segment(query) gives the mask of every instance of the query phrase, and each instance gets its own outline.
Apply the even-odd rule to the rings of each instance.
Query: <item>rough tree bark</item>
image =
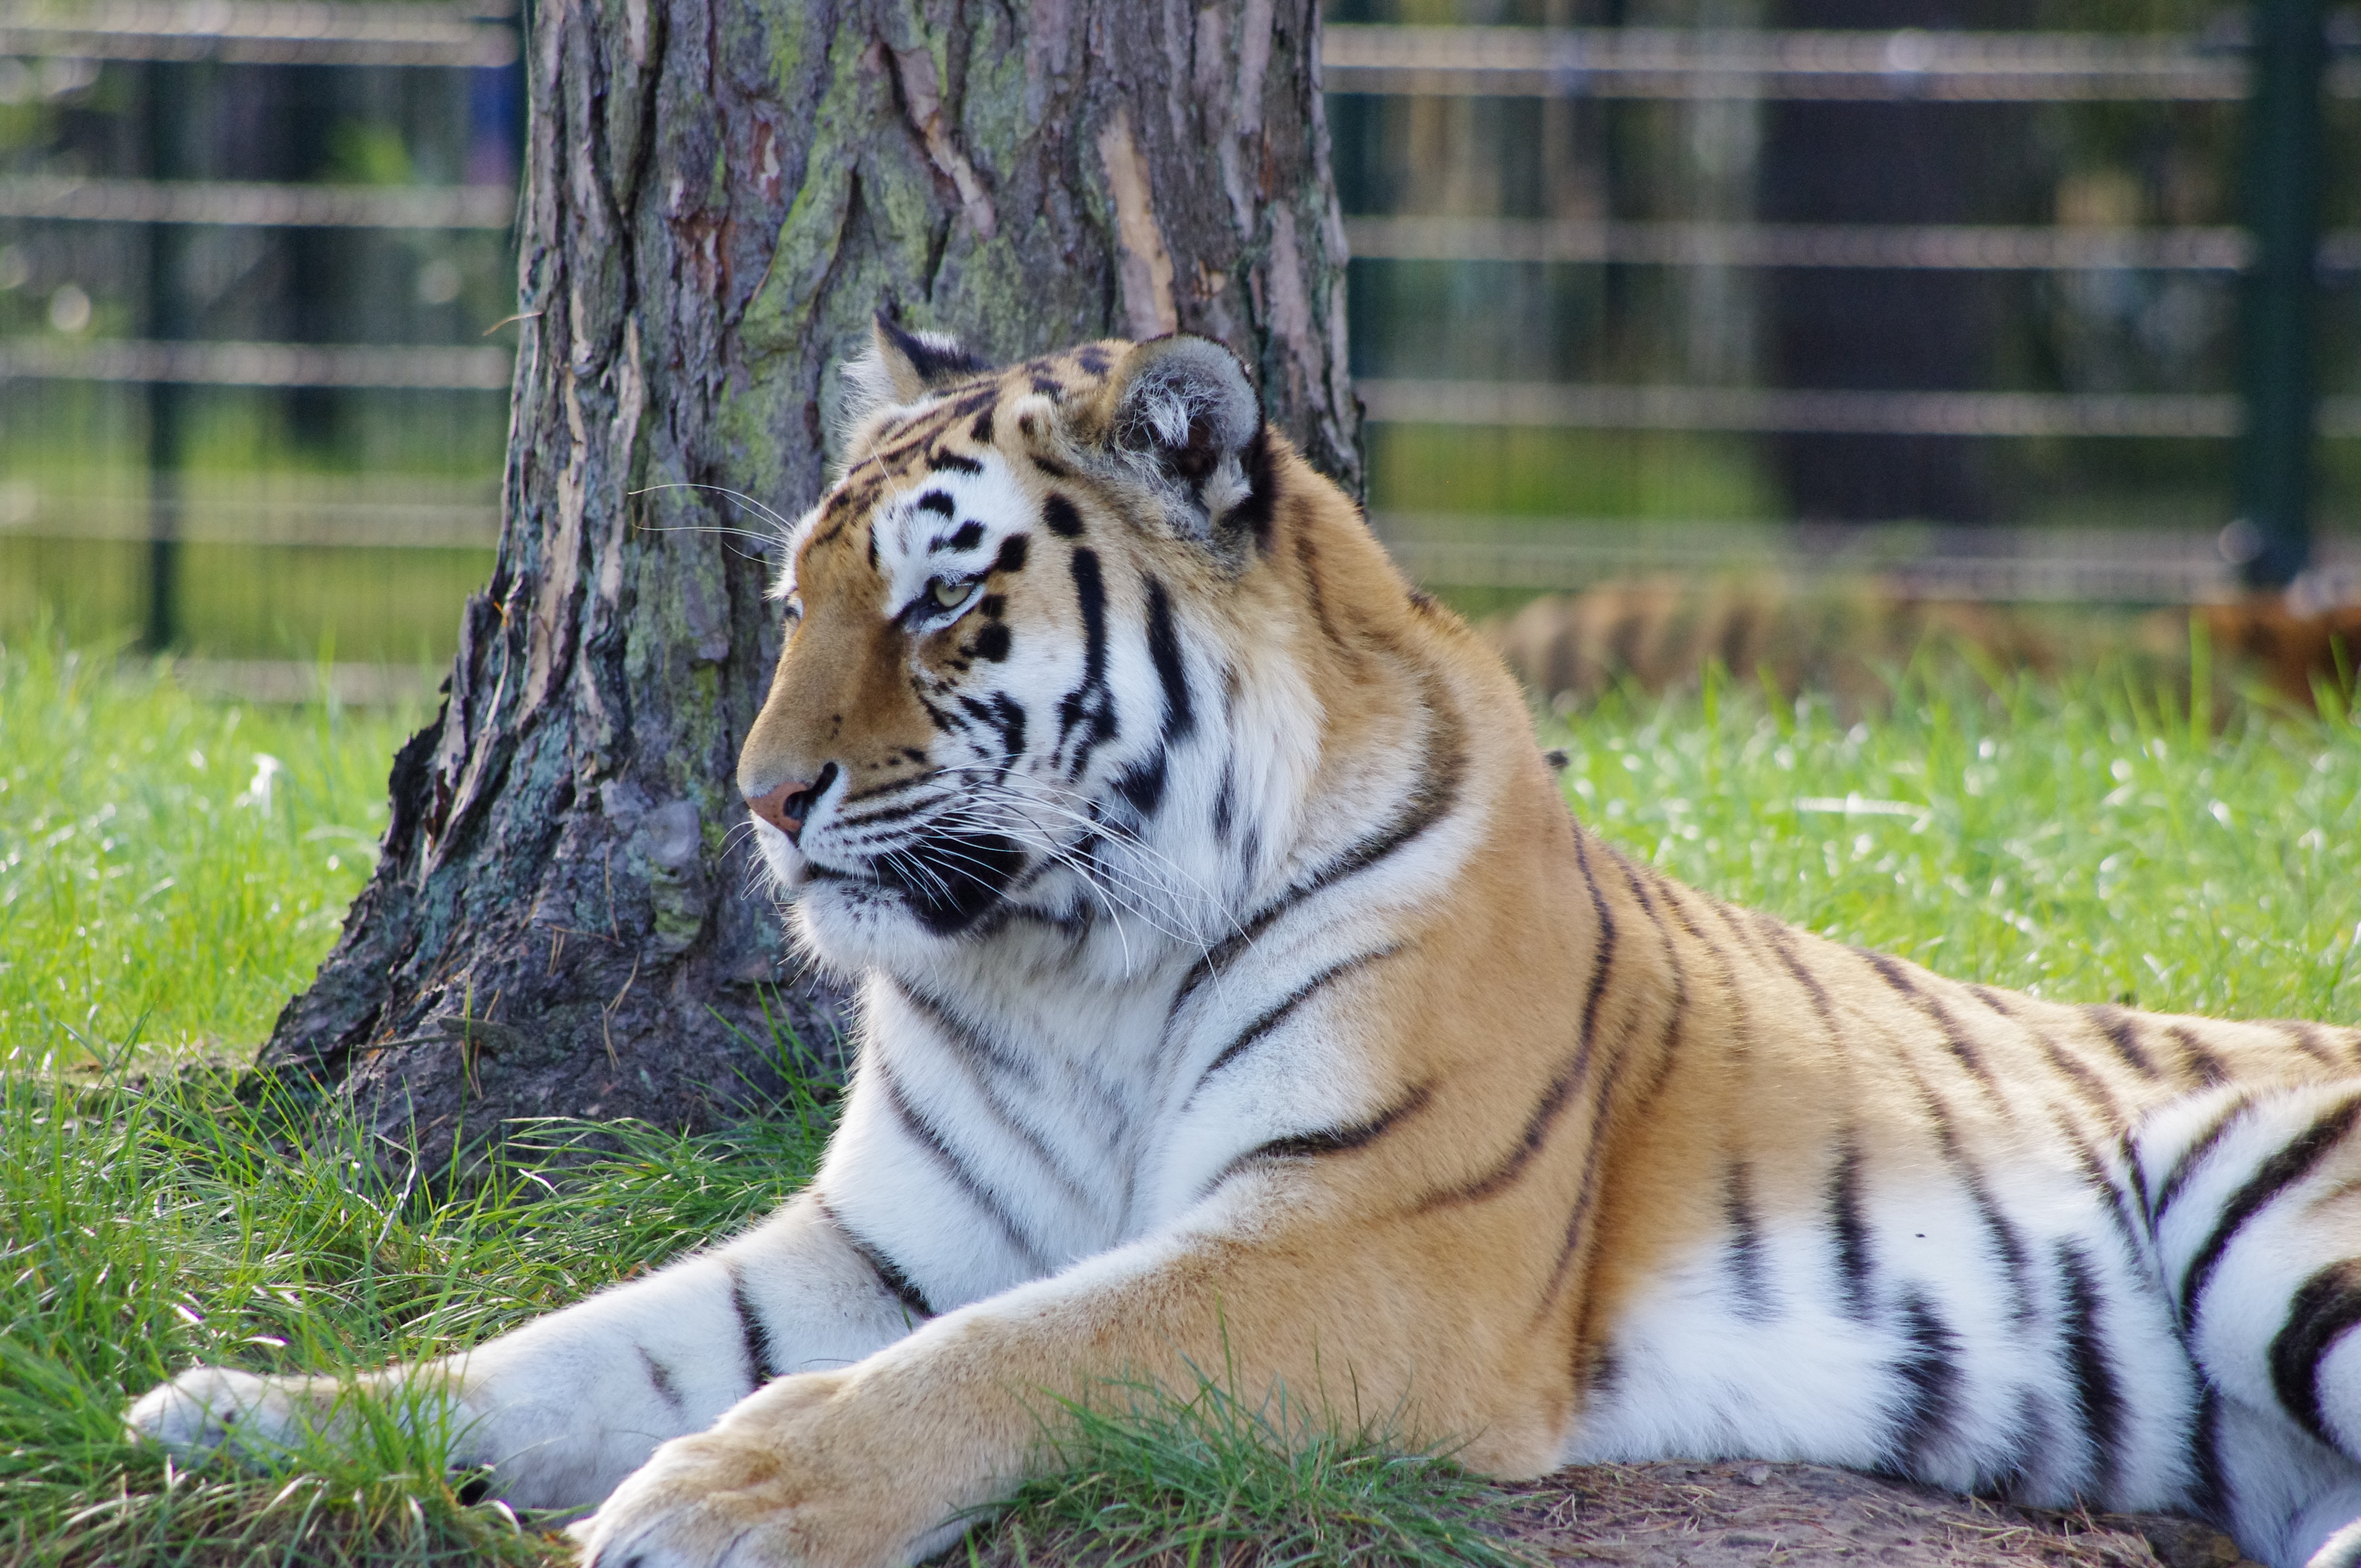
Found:
[[[520,264],[523,334],[514,392],[502,537],[490,586],[468,602],[443,710],[396,758],[380,862],[313,985],[283,1011],[262,1060],[333,1080],[385,1133],[417,1132],[431,1159],[519,1114],[635,1115],[690,1127],[726,1117],[761,1070],[774,1017],[827,1049],[843,999],[795,968],[742,838],[731,770],[778,651],[758,503],[792,515],[823,488],[835,374],[882,305],[910,325],[954,330],[984,355],[1016,357],[1096,335],[1190,330],[1225,340],[1259,371],[1269,411],[1321,466],[1358,489],[1358,414],[1345,377],[1343,235],[1330,181],[1312,0],[1156,0],[1093,6],[1052,0],[548,0],[528,43],[533,104]]]

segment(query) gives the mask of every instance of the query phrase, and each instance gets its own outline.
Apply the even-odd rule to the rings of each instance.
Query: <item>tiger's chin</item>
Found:
[[[936,836],[848,868],[808,855],[784,833],[765,828],[758,839],[776,886],[794,900],[794,920],[804,951],[821,964],[845,973],[939,957],[947,946],[972,942],[996,927],[1009,892],[1029,871],[1029,859],[1012,839],[994,832]]]

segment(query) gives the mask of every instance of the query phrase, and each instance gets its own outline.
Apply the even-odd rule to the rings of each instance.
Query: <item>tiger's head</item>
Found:
[[[1226,348],[1197,337],[1104,342],[995,370],[946,338],[906,332],[880,316],[871,353],[849,367],[843,473],[791,531],[774,595],[785,613],[785,650],[737,769],[765,861],[796,900],[796,924],[817,957],[847,969],[944,953],[1024,923],[1068,943],[1098,934],[1126,953],[1160,936],[1198,943],[1268,865],[1316,753],[1323,710],[1317,692],[1288,677],[1283,652],[1301,619],[1301,595],[1268,578],[1274,525],[1309,507],[1357,510],[1267,427],[1246,371]]]

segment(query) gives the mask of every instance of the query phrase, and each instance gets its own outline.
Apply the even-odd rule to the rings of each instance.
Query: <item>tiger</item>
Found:
[[[452,1460],[512,1505],[588,1510],[573,1527],[591,1568],[870,1568],[926,1559],[1051,1457],[1072,1412],[1131,1390],[1223,1377],[1236,1397],[1362,1420],[1492,1477],[1666,1456],[1821,1462],[2030,1504],[2195,1513],[2275,1568],[2351,1568],[2361,1541],[2361,1029],[2306,1022],[2229,1022],[2035,999],[1843,945],[1680,884],[1576,819],[1502,663],[1391,565],[1356,505],[1268,422],[1245,364],[1205,337],[1099,341],[1004,367],[882,315],[846,386],[840,468],[787,535],[775,592],[785,644],[734,780],[804,952],[859,985],[855,1056],[838,1124],[809,1186],[753,1227],[467,1350],[345,1382],[197,1367],[130,1406],[131,1431],[187,1457],[338,1437],[368,1395],[447,1433]]]

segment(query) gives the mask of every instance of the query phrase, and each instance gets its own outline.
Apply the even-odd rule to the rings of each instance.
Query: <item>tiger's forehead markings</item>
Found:
[[[868,547],[873,565],[886,584],[889,603],[896,607],[924,589],[929,580],[941,576],[956,578],[1021,565],[1025,555],[1024,538],[1035,521],[1035,508],[1004,455],[986,448],[967,466],[929,472],[919,485],[884,499],[869,515]]]
[[[1032,392],[1060,401],[1100,382],[1115,362],[1107,349],[1093,343],[1061,354],[1028,359],[991,376],[947,387],[926,402],[886,421],[871,445],[790,543],[790,567],[782,578],[782,592],[793,582],[792,557],[803,548],[827,548],[864,518],[872,520],[864,547],[871,566],[888,577],[899,576],[883,558],[886,546],[874,527],[881,512],[894,510],[898,494],[951,496],[943,483],[955,477],[983,478],[1008,461],[994,448],[999,405],[1007,396]],[[983,529],[973,536],[958,527],[943,539],[924,541],[917,554],[939,555],[990,543],[990,528],[1016,529],[1029,521],[1029,509],[1012,482],[1008,485],[1010,510],[975,513]],[[1071,502],[1057,497],[1050,520],[1053,531],[1071,537],[1080,532],[1079,517]],[[1047,456],[1027,453],[1032,466],[1053,478],[1071,478],[1071,470]],[[913,549],[896,539],[897,559],[907,560]]]

